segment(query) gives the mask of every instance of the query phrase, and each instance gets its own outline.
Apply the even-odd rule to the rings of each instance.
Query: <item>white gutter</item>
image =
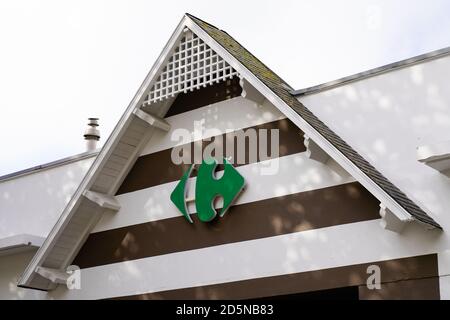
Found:
[[[39,248],[43,243],[45,238],[43,237],[27,234],[20,234],[0,239],[0,256],[4,256],[34,248]]]

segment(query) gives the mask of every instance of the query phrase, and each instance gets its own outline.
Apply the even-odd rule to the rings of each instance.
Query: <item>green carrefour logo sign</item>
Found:
[[[219,212],[219,216],[223,216],[231,205],[234,200],[244,187],[245,183],[244,179],[234,167],[224,158],[224,169],[223,176],[217,179],[214,175],[218,162],[215,158],[210,158],[203,161],[198,167],[197,179],[195,186],[195,203],[197,215],[200,221],[208,222],[214,219],[216,215],[216,211],[214,207],[214,200],[218,197],[223,197],[223,206]],[[193,223],[192,219],[188,211],[186,198],[187,192],[187,183],[196,164],[192,164],[189,168],[183,175],[181,179],[171,194],[170,199],[189,222]]]

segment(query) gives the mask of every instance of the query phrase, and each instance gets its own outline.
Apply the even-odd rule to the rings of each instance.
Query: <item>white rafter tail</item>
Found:
[[[406,225],[407,223],[412,221],[412,219],[401,219],[382,203],[380,203],[380,209],[379,213],[381,217],[382,218],[380,223],[383,228],[397,233],[401,233]]]
[[[241,77],[239,83],[242,89],[241,96],[246,99],[250,100],[260,105],[264,102],[265,98],[261,93],[248,82],[245,78]]]
[[[326,164],[330,157],[323,149],[318,146],[308,135],[304,134],[304,144],[307,150],[307,155],[310,159],[315,160],[324,164]]]
[[[53,283],[56,284],[66,284],[69,276],[69,274],[62,270],[55,269],[38,266],[36,269],[36,273],[45,278],[49,280]]]
[[[165,131],[169,131],[170,129],[170,124],[165,121],[165,120],[154,115],[147,113],[140,109],[136,109],[134,112],[135,116],[136,116],[147,123],[151,126],[158,128]]]
[[[450,178],[450,141],[446,141],[427,145],[417,147],[417,157],[418,161],[423,163],[432,168],[438,171],[442,174]]]
[[[120,207],[120,203],[116,200],[114,196],[112,196],[100,193],[94,191],[86,190],[83,194],[86,198],[100,206],[101,208],[108,209],[114,211],[119,211],[121,206]]]

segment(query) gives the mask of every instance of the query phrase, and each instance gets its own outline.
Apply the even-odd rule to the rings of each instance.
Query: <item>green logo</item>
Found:
[[[218,213],[221,218],[224,215],[236,197],[242,190],[245,183],[244,179],[232,165],[224,158],[224,171],[222,177],[216,178],[214,175],[218,163],[215,159],[211,158],[204,161],[199,165],[195,189],[195,202],[198,219],[204,222],[208,222],[214,219],[217,213],[214,207],[214,200],[218,197],[223,197],[223,206]],[[188,211],[186,198],[187,192],[186,184],[196,164],[192,164],[189,168],[183,175],[170,197],[171,200],[189,222],[193,223],[192,219]]]

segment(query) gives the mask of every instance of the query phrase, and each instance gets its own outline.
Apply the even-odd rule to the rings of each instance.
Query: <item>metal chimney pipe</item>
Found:
[[[99,126],[98,122],[99,118],[88,118],[89,121],[86,129],[84,134],[84,138],[86,141],[86,151],[92,151],[97,149],[97,142],[99,141],[100,137],[100,131],[96,128]]]

